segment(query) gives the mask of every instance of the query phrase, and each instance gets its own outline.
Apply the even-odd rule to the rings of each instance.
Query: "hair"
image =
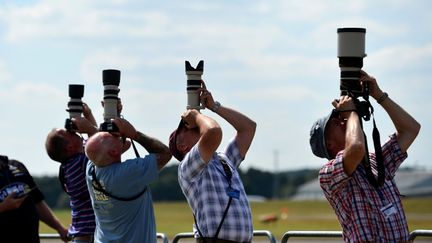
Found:
[[[48,155],[51,159],[58,162],[63,163],[67,161],[68,157],[66,150],[66,146],[68,145],[68,142],[62,134],[55,128],[51,130],[51,131],[48,135],[45,143],[45,147]]]

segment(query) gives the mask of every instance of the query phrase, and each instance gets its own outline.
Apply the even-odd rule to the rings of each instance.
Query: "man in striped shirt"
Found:
[[[193,212],[195,219],[194,231],[197,242],[206,243],[214,242],[219,243],[252,242],[253,230],[251,212],[245,191],[237,169],[243,161],[255,134],[256,123],[244,115],[232,109],[225,107],[214,101],[210,93],[206,89],[202,81],[201,102],[207,108],[219,115],[233,126],[236,131],[236,136],[232,139],[223,153],[215,153],[222,139],[222,130],[216,121],[209,117],[202,114],[196,110],[191,109],[182,114],[182,120],[178,128],[171,134],[169,143],[171,152],[180,162],[178,170],[178,179],[182,190]]]
[[[63,188],[70,198],[70,203],[72,218],[72,222],[67,232],[71,238],[73,243],[88,243],[93,242],[93,237],[95,229],[95,218],[86,182],[85,172],[88,159],[85,154],[82,137],[75,132],[64,129],[54,129],[48,134],[45,145],[48,155],[53,160],[61,163],[59,173],[59,178]],[[78,133],[86,133],[89,137],[98,131],[97,125],[89,107],[83,103],[83,117],[71,118],[78,129]]]
[[[406,219],[401,202],[400,195],[394,180],[395,173],[407,156],[407,150],[413,142],[419,131],[420,125],[415,119],[388,97],[387,93],[381,91],[375,79],[362,70],[360,81],[369,83],[370,94],[387,112],[395,127],[396,131],[382,147],[383,175],[383,184],[375,183],[379,168],[377,162],[379,154],[369,153],[371,171],[363,162],[367,149],[359,115],[357,113],[353,98],[346,96],[341,96],[339,100],[333,101],[334,111],[327,116],[316,121],[311,130],[310,144],[314,155],[331,160],[321,168],[319,175],[320,184],[328,201],[334,209],[343,230],[343,237],[346,242],[409,242],[409,233]]]

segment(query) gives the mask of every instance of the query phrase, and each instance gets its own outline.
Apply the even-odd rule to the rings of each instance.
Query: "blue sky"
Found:
[[[330,101],[339,96],[339,69],[336,55],[337,41],[336,29],[340,27],[362,27],[367,29],[364,69],[377,78],[381,88],[410,113],[423,125],[420,134],[410,149],[406,165],[432,169],[428,150],[432,148],[431,108],[432,32],[432,1],[387,0],[381,1],[255,1],[132,1],[120,0],[88,1],[81,0],[69,1],[46,0],[36,1],[3,1],[0,5],[0,125],[2,136],[0,143],[1,153],[25,163],[32,174],[38,175],[57,174],[58,164],[49,159],[44,148],[45,135],[54,127],[62,127],[67,116],[68,83],[85,84],[84,101],[90,105],[97,120],[101,123],[103,110],[100,105],[103,95],[102,70],[111,68],[121,70],[120,96],[124,105],[123,116],[133,123],[137,129],[166,143],[171,132],[175,128],[186,105],[184,61],[189,60],[194,66],[202,58],[205,62],[203,78],[215,99],[248,115],[258,123],[257,133],[243,167],[253,167],[269,171],[319,167],[324,161],[312,155],[309,146],[309,130],[314,120],[327,114],[331,108]],[[394,130],[392,123],[381,107],[374,102],[377,123],[384,141]],[[235,133],[226,122],[217,118],[224,130],[223,147]],[[370,130],[370,121],[364,126],[371,141]],[[215,117],[211,112],[204,109],[203,113]],[[128,152],[123,158],[135,156]]]

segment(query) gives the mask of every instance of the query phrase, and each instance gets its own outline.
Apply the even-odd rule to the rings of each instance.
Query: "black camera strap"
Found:
[[[218,236],[231,204],[232,200],[233,197],[230,196],[226,207],[218,227],[214,237],[212,239],[212,243],[215,243],[218,238]],[[229,185],[229,188],[231,188],[231,183],[232,173],[227,163],[222,157],[218,156],[220,162],[223,168],[225,175],[225,177]],[[196,219],[195,214],[193,214],[195,223],[195,225],[200,236],[204,243],[207,243],[206,239],[203,235],[200,230]]]
[[[132,201],[138,198],[143,195],[146,191],[147,190],[147,186],[140,192],[133,196],[129,197],[122,197],[114,195],[105,190],[101,184],[100,183],[96,176],[94,163],[93,165],[92,163],[90,170],[91,175],[94,183],[92,183],[94,189],[108,196],[117,200],[124,201]],[[132,139],[131,138],[131,142],[133,146],[133,148],[137,158],[139,158],[139,154],[137,149]]]
[[[96,176],[95,169],[94,165],[91,165],[90,172],[94,183],[92,183],[94,189],[112,198],[122,201],[132,201],[138,198],[146,192],[147,188],[147,186],[140,192],[133,196],[129,197],[122,197],[114,195],[105,190],[101,184],[100,183]]]
[[[364,158],[362,162],[365,168],[367,178],[370,183],[376,188],[377,188],[383,185],[385,180],[385,172],[383,158],[379,131],[378,131],[374,117],[374,110],[369,100],[365,99],[371,111],[373,122],[373,130],[372,135],[374,144],[375,154],[377,166],[377,180],[375,176],[374,176],[370,162],[369,152],[367,143],[367,139],[366,135],[363,131],[365,141],[365,145],[366,153]],[[360,122],[362,129],[363,127],[362,120],[360,118]]]

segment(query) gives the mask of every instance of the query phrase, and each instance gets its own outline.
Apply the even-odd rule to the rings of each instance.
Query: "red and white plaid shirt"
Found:
[[[390,136],[390,140],[383,145],[382,150],[385,168],[385,182],[383,186],[376,188],[368,182],[365,169],[361,163],[351,177],[345,173],[343,167],[343,151],[339,152],[335,158],[324,165],[321,169],[319,175],[320,184],[326,197],[333,208],[343,229],[343,237],[346,242],[395,242],[409,239],[409,232],[405,215],[400,198],[400,194],[394,180],[395,173],[403,161],[407,158],[407,154],[402,152],[394,134]],[[370,158],[373,175],[377,176],[377,170],[375,154],[370,153]],[[394,208],[393,213],[387,216],[380,210],[391,203]]]

